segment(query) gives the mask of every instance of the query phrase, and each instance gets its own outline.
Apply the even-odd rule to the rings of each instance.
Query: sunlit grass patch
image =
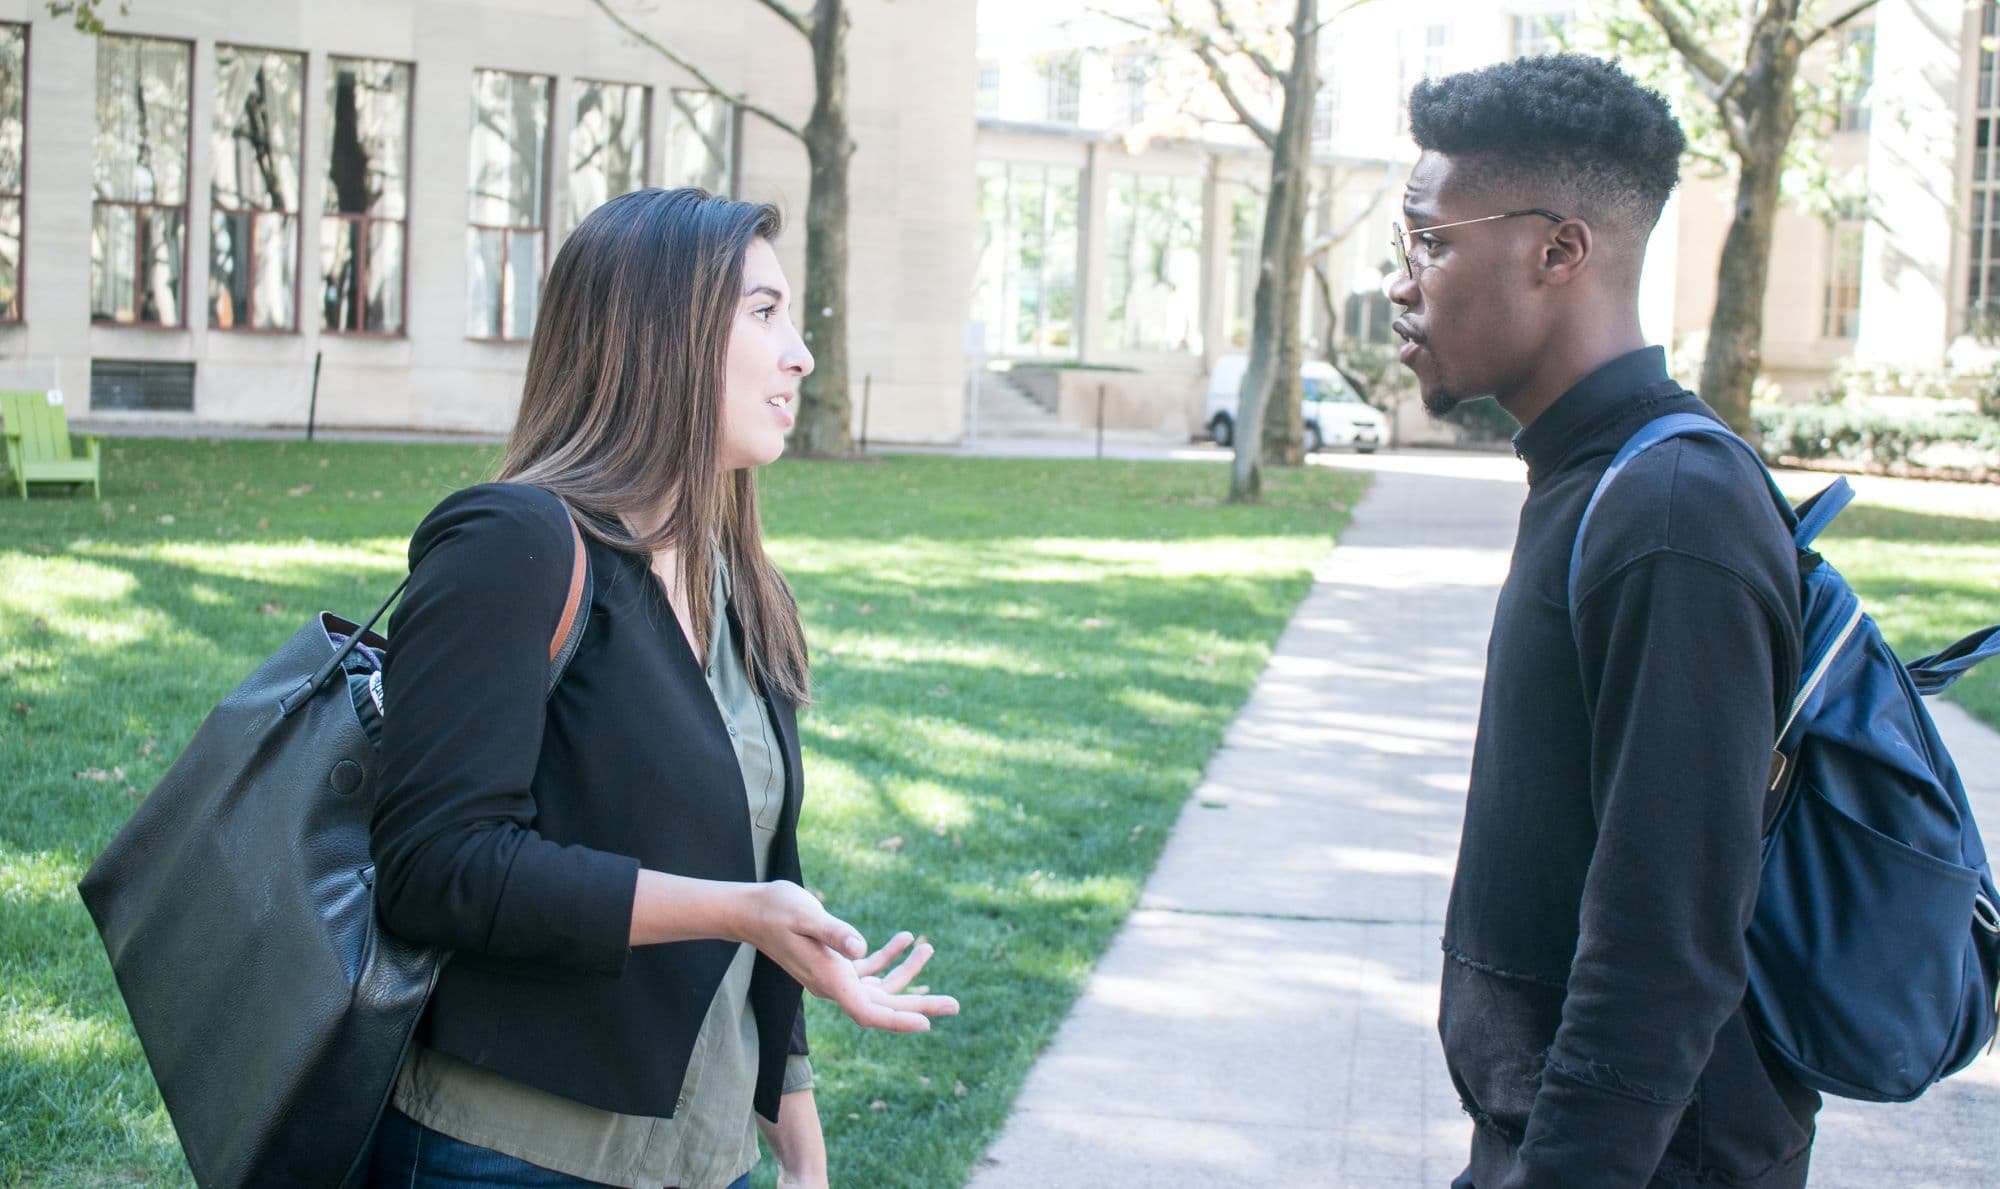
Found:
[[[1362,478],[1319,467],[1270,475],[1263,507],[1229,507],[1217,499],[1227,474],[1207,465],[896,458],[864,465],[782,462],[761,477],[769,548],[794,584],[813,648],[816,704],[801,717],[808,780],[802,839],[808,882],[874,940],[902,927],[925,932],[940,950],[926,981],[963,998],[967,1013],[922,1039],[860,1034],[818,1003],[808,1010],[836,1184],[937,1186],[961,1183],[1151,869],[1170,826],[1363,486]],[[441,446],[121,441],[108,445],[105,500],[0,501],[0,1184],[185,1184],[186,1172],[74,882],[191,735],[209,707],[319,609],[363,616],[399,581],[408,534],[437,499],[491,473],[495,451]]]

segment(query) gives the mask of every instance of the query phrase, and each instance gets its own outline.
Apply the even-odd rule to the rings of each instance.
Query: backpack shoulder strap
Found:
[[[1735,443],[1751,457],[1764,477],[1787,527],[1796,535],[1802,529],[1798,518],[1753,447],[1720,422],[1698,414],[1677,412],[1651,420],[1637,430],[1623,445],[1596,485],[1587,504],[1572,546],[1567,581],[1567,600],[1573,624],[1585,535],[1593,513],[1613,482],[1634,459],[1653,447],[1676,438],[1700,435],[1716,436]],[[1833,504],[1813,529],[1815,533],[1843,506],[1850,495]]]
[[[564,506],[572,535],[573,555],[569,587],[561,615],[549,646],[549,668],[544,694],[550,696],[559,683],[582,638],[592,594],[592,572],[585,543],[574,515]]]

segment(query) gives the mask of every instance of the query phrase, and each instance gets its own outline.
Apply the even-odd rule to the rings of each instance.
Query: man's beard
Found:
[[[1449,413],[1464,402],[1465,398],[1456,395],[1439,386],[1421,392],[1420,397],[1423,407],[1433,417],[1441,417]]]

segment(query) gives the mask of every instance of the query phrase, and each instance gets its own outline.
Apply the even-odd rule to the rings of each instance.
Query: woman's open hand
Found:
[[[931,1018],[957,1014],[958,1002],[949,996],[904,992],[935,951],[928,942],[916,942],[908,932],[900,932],[876,952],[868,954],[860,933],[827,912],[813,896],[795,883],[779,881],[757,885],[756,902],[743,928],[744,938],[783,968],[811,994],[834,1003],[859,1026],[894,1032],[927,1032]],[[907,948],[911,953],[891,970],[889,965]]]

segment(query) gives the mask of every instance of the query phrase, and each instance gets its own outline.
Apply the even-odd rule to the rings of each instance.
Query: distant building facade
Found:
[[[802,146],[626,36],[591,5],[570,0],[343,0],[192,0],[105,8],[107,35],[83,36],[36,0],[0,0],[0,387],[62,388],[73,417],[276,425],[304,424],[317,365],[320,424],[502,432],[511,425],[545,271],[567,232],[597,203],[643,185],[692,185],[782,206],[790,223],[779,248],[796,288],[802,289],[808,168]],[[852,125],[850,327],[855,395],[869,381],[874,432],[915,440],[953,440],[961,433],[962,325],[976,225],[971,136],[974,22],[970,5],[855,0],[849,46]],[[631,5],[630,17],[730,91],[802,123],[813,102],[807,43],[752,0],[716,0],[708,5]]]

